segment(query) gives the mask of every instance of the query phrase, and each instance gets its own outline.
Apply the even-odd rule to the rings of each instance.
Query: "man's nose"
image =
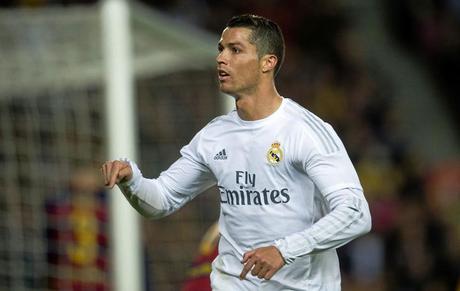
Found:
[[[223,64],[227,63],[227,62],[224,51],[222,51],[218,53],[216,57],[216,60],[218,64]]]

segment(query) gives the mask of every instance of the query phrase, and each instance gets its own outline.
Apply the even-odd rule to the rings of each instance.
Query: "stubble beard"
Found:
[[[251,95],[255,93],[257,91],[256,86],[250,86],[246,85],[238,88],[231,88],[226,90],[221,87],[220,86],[220,90],[221,92],[231,96],[236,99],[237,99],[242,96],[247,95]]]

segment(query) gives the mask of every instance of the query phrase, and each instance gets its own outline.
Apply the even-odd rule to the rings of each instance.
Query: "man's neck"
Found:
[[[254,94],[238,96],[236,99],[236,104],[237,112],[240,118],[247,121],[252,121],[262,119],[269,116],[273,113],[281,106],[282,98],[277,91],[275,87],[273,88],[264,92],[258,92]]]

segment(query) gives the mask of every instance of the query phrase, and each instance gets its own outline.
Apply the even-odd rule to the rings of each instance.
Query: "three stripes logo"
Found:
[[[226,160],[227,158],[226,151],[227,150],[223,149],[221,151],[214,156],[214,160]]]

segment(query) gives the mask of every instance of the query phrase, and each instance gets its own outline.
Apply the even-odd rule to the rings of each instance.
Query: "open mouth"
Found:
[[[218,75],[219,81],[223,81],[229,78],[230,76],[226,71],[222,70],[219,69],[218,71]]]

